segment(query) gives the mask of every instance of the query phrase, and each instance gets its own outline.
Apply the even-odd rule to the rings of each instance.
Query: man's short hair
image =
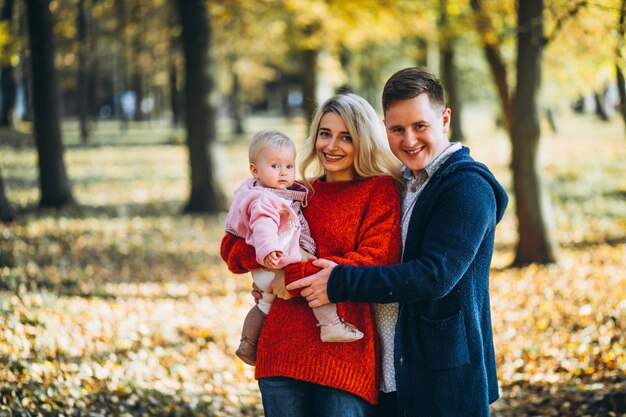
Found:
[[[414,67],[409,67],[396,72],[388,80],[383,88],[382,101],[383,111],[386,113],[390,105],[395,102],[414,98],[424,93],[428,95],[430,102],[434,105],[444,107],[445,105],[444,90],[442,85],[435,75],[424,68]]]

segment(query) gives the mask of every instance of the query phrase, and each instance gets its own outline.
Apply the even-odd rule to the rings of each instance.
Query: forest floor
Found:
[[[77,204],[59,211],[35,209],[38,200],[36,155],[29,135],[0,131],[0,165],[9,197],[21,216],[14,224],[0,226],[0,416],[259,416],[263,415],[253,369],[234,357],[243,318],[252,304],[249,275],[231,275],[218,255],[225,213],[209,216],[179,214],[187,195],[187,158],[181,134],[154,122],[151,126],[130,124],[126,131],[111,123],[99,125],[89,146],[78,144],[75,125],[65,125],[65,159]],[[561,115],[558,134],[545,130],[541,146],[541,166],[552,203],[560,251],[558,265],[511,268],[516,238],[514,200],[498,229],[491,278],[492,313],[501,397],[492,407],[492,416],[626,416],[626,139],[619,119],[606,124],[584,116]],[[474,123],[467,142],[475,158],[488,164],[513,198],[509,167],[510,145],[504,133],[493,128],[482,111],[467,112],[466,123]],[[227,136],[215,150],[226,195],[247,176],[246,139]],[[284,127],[300,144],[305,128],[301,122]],[[255,128],[283,125],[284,121],[259,119],[250,123]]]

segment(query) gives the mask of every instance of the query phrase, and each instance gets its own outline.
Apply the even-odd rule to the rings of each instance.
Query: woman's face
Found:
[[[320,121],[315,144],[317,155],[324,169],[327,182],[348,181],[353,180],[355,176],[354,163],[354,155],[355,151],[350,134],[342,118],[335,113],[329,112],[323,115]]]

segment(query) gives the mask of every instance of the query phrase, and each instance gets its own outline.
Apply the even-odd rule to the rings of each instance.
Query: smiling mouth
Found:
[[[421,147],[417,149],[409,149],[403,151],[408,154],[410,156],[414,156],[420,153],[424,148],[424,146]]]
[[[324,156],[327,160],[332,161],[337,161],[343,158],[345,156],[338,155],[340,156],[334,155],[330,155],[326,153],[324,153]]]

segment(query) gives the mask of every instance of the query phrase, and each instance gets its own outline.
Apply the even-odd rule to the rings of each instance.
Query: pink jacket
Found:
[[[263,187],[257,184],[255,178],[249,178],[235,191],[233,200],[226,218],[225,231],[245,239],[247,243],[255,248],[257,261],[262,264],[265,257],[273,251],[281,251],[283,255],[279,263],[279,269],[291,263],[301,262],[300,246],[314,255],[316,246],[310,235],[310,230],[301,212],[301,207],[306,205],[306,201],[308,190],[301,184],[296,182],[289,189],[280,190]]]

